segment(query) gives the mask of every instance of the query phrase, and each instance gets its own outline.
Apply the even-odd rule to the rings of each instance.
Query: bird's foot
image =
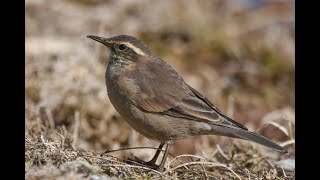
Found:
[[[142,160],[135,156],[131,157],[128,157],[125,161],[126,163],[134,165],[140,164],[149,168],[156,170],[160,170],[159,166],[154,163],[156,162],[151,161],[147,161],[147,162]]]

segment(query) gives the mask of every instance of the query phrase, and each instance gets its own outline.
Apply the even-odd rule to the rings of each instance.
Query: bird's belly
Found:
[[[107,84],[108,98],[109,96],[110,101],[118,113],[126,120],[128,124],[138,132],[143,135],[150,139],[158,140],[156,139],[158,138],[154,138],[153,135],[154,134],[151,129],[152,127],[149,126],[147,121],[146,121],[140,116],[135,113],[132,113],[132,109],[135,108],[135,107],[127,97],[120,93],[121,91],[116,84],[110,85]]]
[[[144,118],[142,113],[143,112],[139,113],[134,112],[131,110],[135,108],[133,104],[131,104],[124,100],[120,97],[117,98],[110,93],[108,93],[109,97],[110,100],[114,107],[117,111],[127,122],[131,127],[144,136],[150,139],[157,140],[161,142],[162,142],[161,137],[157,131],[155,131],[156,127],[154,125],[150,124],[150,120]]]

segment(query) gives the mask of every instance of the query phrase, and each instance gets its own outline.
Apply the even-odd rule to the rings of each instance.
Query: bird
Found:
[[[149,139],[157,141],[160,143],[155,154],[151,160],[144,164],[163,172],[168,153],[173,141],[199,135],[219,135],[251,141],[270,148],[281,153],[287,152],[284,148],[263,136],[249,130],[243,125],[227,116],[221,111],[209,100],[195,89],[186,83],[182,77],[168,64],[160,58],[151,50],[147,46],[144,42],[130,35],[119,35],[107,38],[94,35],[87,35],[87,37],[104,45],[110,50],[109,59],[105,74],[105,78],[108,96],[112,104],[116,110],[127,122],[131,127],[144,136]],[[155,164],[164,145],[165,147],[163,157],[159,165]]]

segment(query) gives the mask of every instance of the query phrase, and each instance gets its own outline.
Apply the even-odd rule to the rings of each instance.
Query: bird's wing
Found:
[[[178,75],[176,71],[163,61],[161,61],[151,66],[144,66],[150,69],[140,69],[139,81],[136,81],[140,90],[138,96],[132,96],[131,100],[136,106],[144,111],[158,113],[197,121],[210,123],[216,125],[240,128],[246,130],[248,129],[239,123],[226,116],[207,99],[202,95],[183,81],[183,79]],[[162,70],[166,68],[166,72]]]
[[[175,107],[171,108],[163,113],[164,114],[170,115],[176,117],[184,118],[202,122],[205,122],[210,124],[215,125],[232,128],[236,127],[244,130],[248,130],[246,127],[235,121],[213,108],[207,104],[201,99],[196,96],[190,96],[189,98],[183,99],[181,103]]]
[[[134,83],[137,87],[138,91],[132,92],[136,95],[128,95],[131,97],[129,99],[138,107],[145,111],[152,112],[163,112],[175,107],[185,98],[189,96],[192,92],[189,87],[182,79],[172,67],[167,64],[163,61],[159,59],[158,61],[147,63],[144,65],[137,68],[135,72],[129,76],[136,82]]]
[[[217,113],[231,123],[236,125],[237,126],[243,129],[248,130],[246,127],[230,118],[222,113],[217,107],[212,104],[214,103],[212,103],[205,97],[193,88],[190,86],[189,85],[190,91],[191,89],[193,93],[194,93],[197,98],[201,100],[209,106]]]

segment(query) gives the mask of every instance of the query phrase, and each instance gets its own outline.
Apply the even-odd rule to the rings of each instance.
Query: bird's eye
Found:
[[[120,49],[121,51],[126,49],[128,47],[124,44],[119,44],[118,47],[119,51]]]

